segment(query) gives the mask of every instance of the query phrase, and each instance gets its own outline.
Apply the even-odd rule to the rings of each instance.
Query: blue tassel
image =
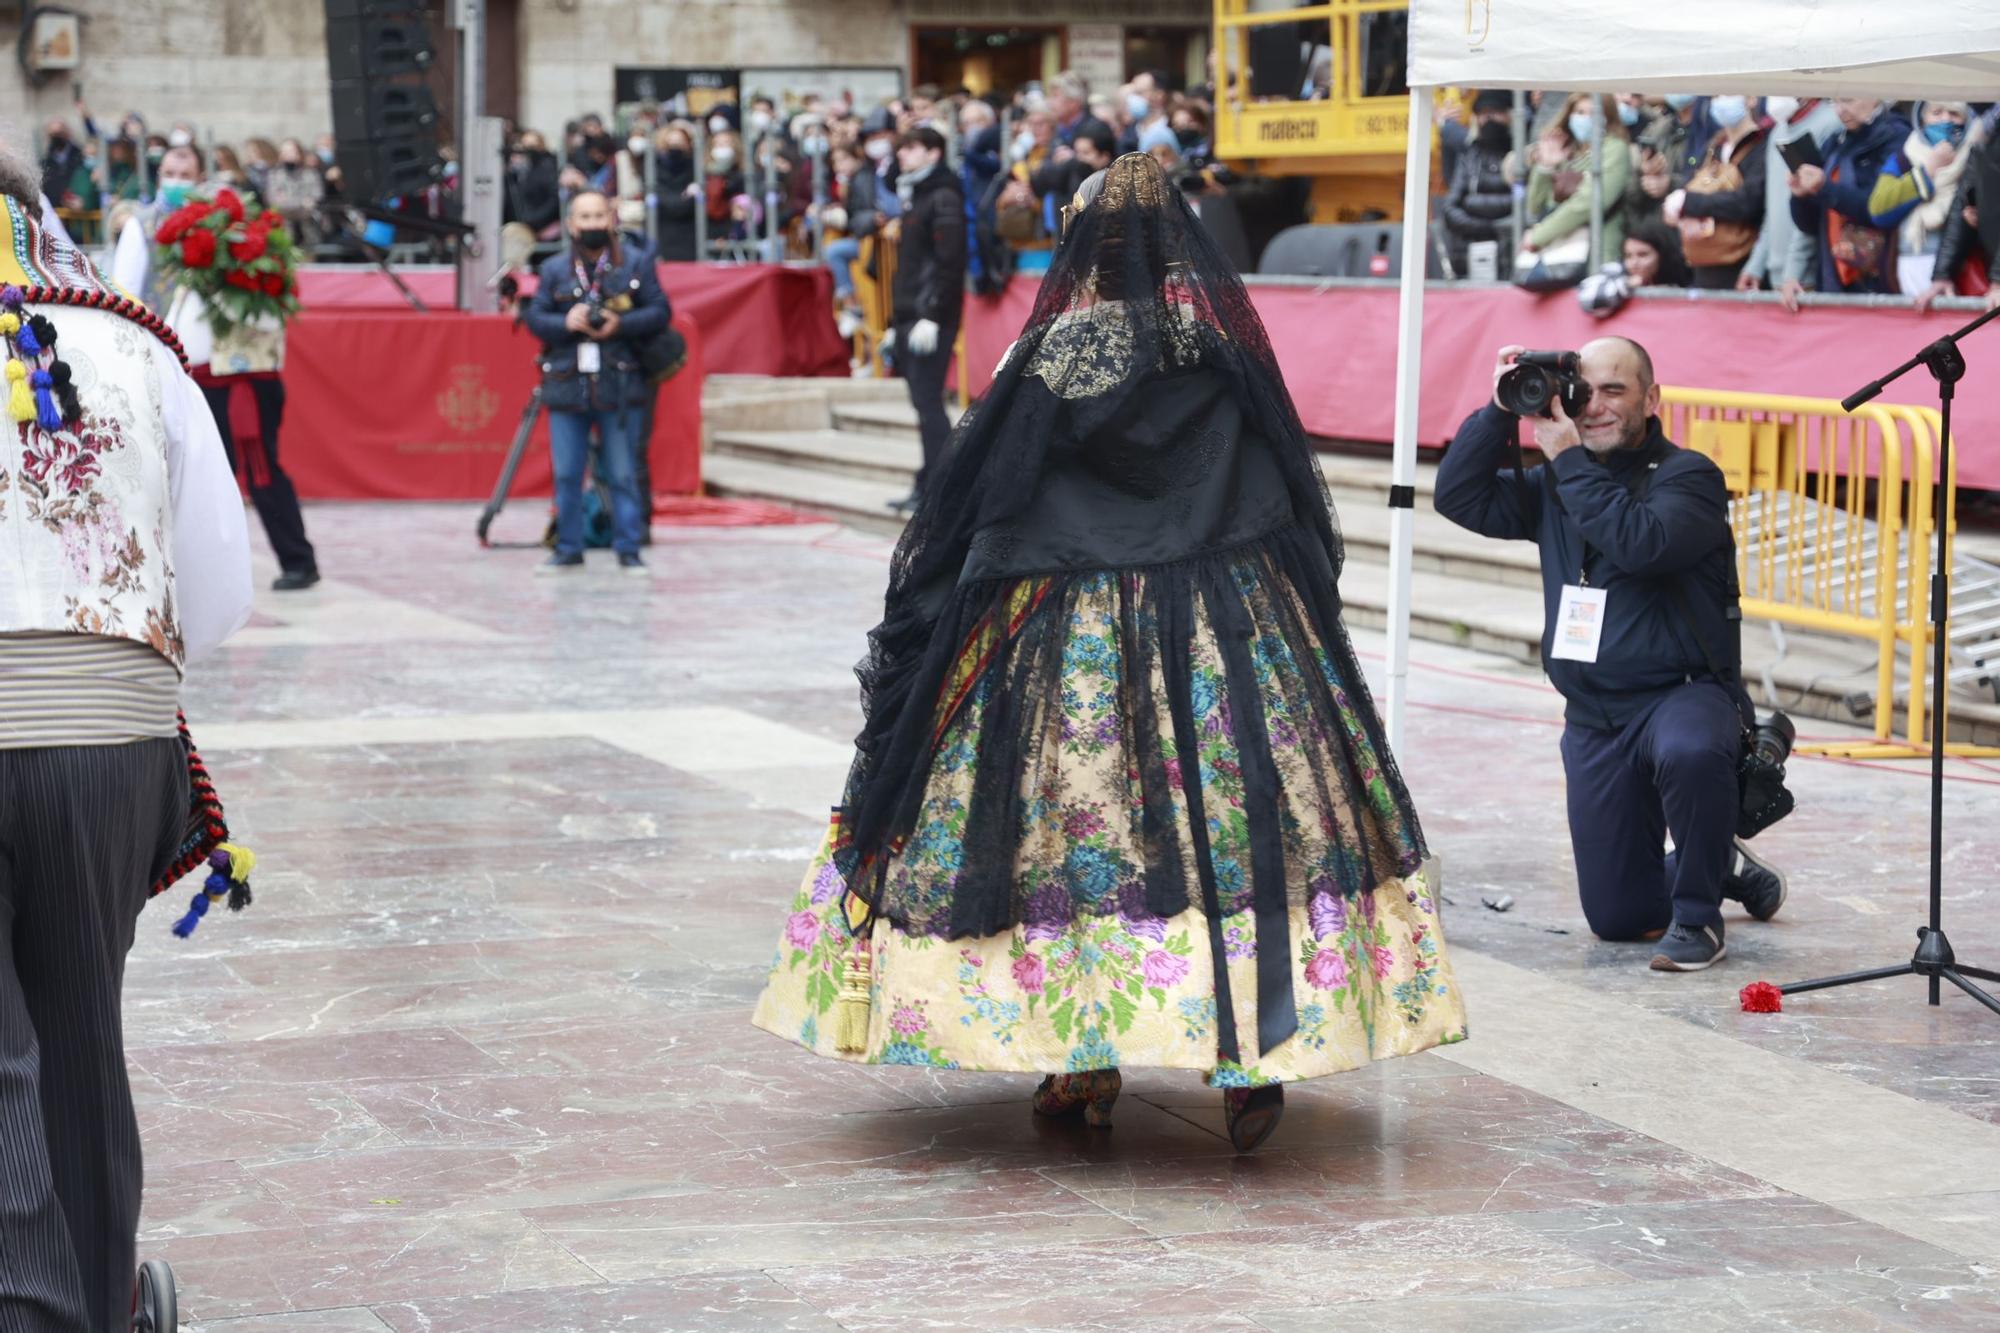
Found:
[[[23,321],[15,336],[17,349],[24,360],[33,361],[42,351],[41,343],[35,335],[29,322]]]
[[[29,378],[35,397],[38,424],[44,431],[53,433],[63,428],[63,418],[52,391],[53,379],[47,370],[35,370]]]
[[[206,891],[197,894],[191,901],[188,913],[179,920],[173,928],[173,932],[177,937],[185,939],[190,937],[208,910],[210,899]]]

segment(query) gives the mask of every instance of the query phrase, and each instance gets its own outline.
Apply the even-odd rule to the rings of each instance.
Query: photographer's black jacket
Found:
[[[1671,688],[1693,679],[1713,678],[1703,652],[1674,601],[1675,585],[1707,648],[1739,696],[1740,645],[1735,556],[1723,476],[1712,460],[1667,441],[1655,417],[1644,445],[1599,457],[1579,446],[1517,477],[1511,462],[1520,419],[1489,403],[1461,425],[1436,475],[1436,511],[1462,526],[1490,537],[1538,542],[1546,616],[1542,647],[1545,672],[1567,700],[1566,718],[1583,725],[1616,730],[1644,712]],[[1596,663],[1551,659],[1552,631],[1564,585],[1578,583],[1588,552],[1589,585],[1606,590],[1605,626]]]

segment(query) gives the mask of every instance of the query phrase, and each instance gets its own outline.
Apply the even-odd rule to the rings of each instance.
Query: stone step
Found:
[[[913,438],[896,438],[827,428],[801,431],[728,430],[715,432],[710,439],[710,457],[727,456],[789,466],[795,469],[862,478],[908,492],[921,459],[921,445]]]
[[[755,499],[786,505],[798,511],[886,535],[899,535],[906,520],[887,506],[910,493],[907,480],[894,483],[865,476],[796,467],[755,457],[712,453],[704,459],[704,480],[710,492],[721,497]]]

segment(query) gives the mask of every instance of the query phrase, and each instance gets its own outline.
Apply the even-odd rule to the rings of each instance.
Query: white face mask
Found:
[[[1765,113],[1775,123],[1780,125],[1788,123],[1800,108],[1800,100],[1795,97],[1770,97],[1765,100]]]
[[[643,157],[649,143],[644,137],[634,136],[628,140],[628,151],[634,158]]]
[[[1126,108],[1129,118],[1135,122],[1143,121],[1150,113],[1151,108],[1149,99],[1142,93],[1134,92],[1127,95],[1126,102]]]
[[[718,115],[711,118],[707,125],[711,134],[717,134],[725,132],[730,128],[726,117]]]
[[[760,134],[769,129],[772,123],[772,116],[768,113],[760,110],[752,113],[749,122],[751,129],[755,132]]]
[[[1012,143],[1012,155],[1017,159],[1025,159],[1033,150],[1035,142],[1032,132],[1024,130],[1016,135]]]
[[[732,146],[723,145],[712,149],[711,160],[715,166],[726,169],[734,164],[736,157],[736,151]]]
[[[866,155],[873,161],[879,163],[887,160],[893,151],[893,142],[883,137],[869,140],[865,147]]]
[[[173,129],[168,136],[168,142],[171,147],[186,147],[192,144],[192,136],[188,131],[181,129]]]

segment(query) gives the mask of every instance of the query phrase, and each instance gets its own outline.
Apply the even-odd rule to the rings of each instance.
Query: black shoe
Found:
[[[584,556],[580,553],[570,556],[552,555],[535,569],[536,576],[553,576],[581,570],[584,566]]]
[[[1741,902],[1752,917],[1760,921],[1768,921],[1777,914],[1787,898],[1787,878],[1783,872],[1757,859],[1739,840],[1735,845],[1732,873],[1726,878],[1723,891],[1725,898]]]
[[[651,572],[642,558],[636,553],[618,555],[618,562],[621,572],[633,576],[648,576]]]
[[[1660,942],[1650,965],[1652,971],[1687,972],[1705,970],[1726,956],[1723,927],[1719,924],[1712,926],[1692,927],[1677,922],[1670,927]]]
[[[281,592],[303,590],[315,586],[320,580],[320,576],[316,568],[299,571],[286,571],[271,584],[273,590]]]
[[[913,514],[919,506],[920,498],[917,492],[913,491],[909,496],[888,502],[888,508],[897,513],[906,515]]]

